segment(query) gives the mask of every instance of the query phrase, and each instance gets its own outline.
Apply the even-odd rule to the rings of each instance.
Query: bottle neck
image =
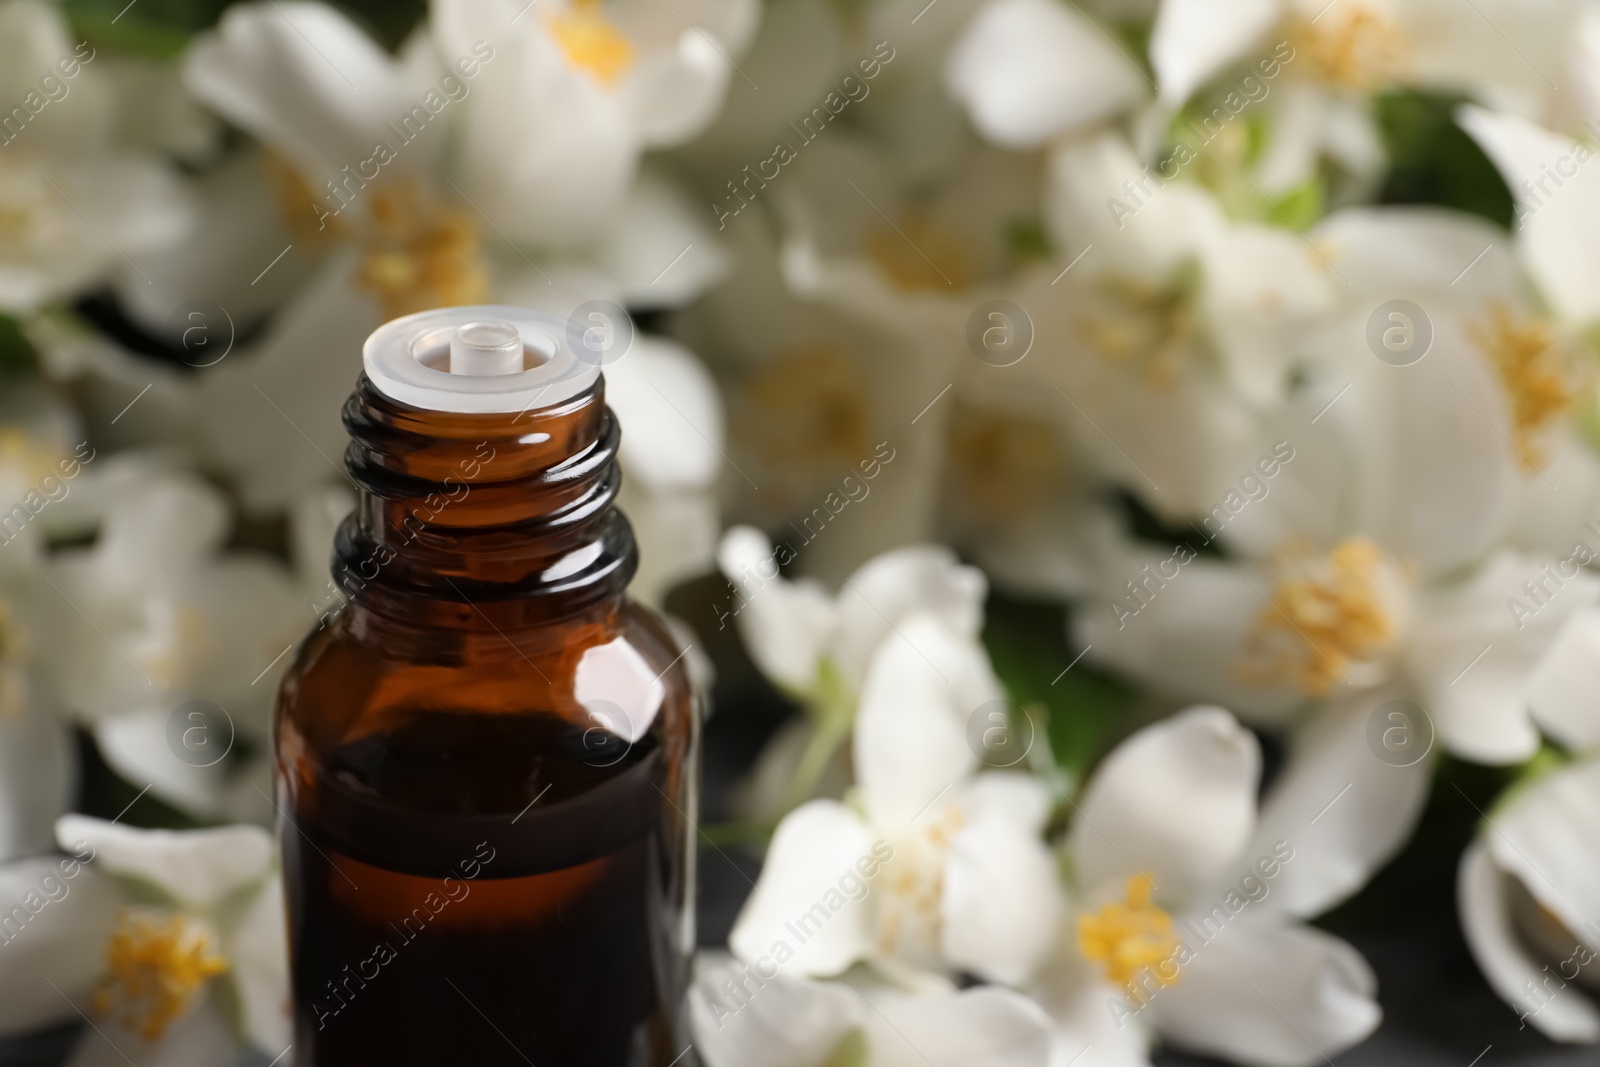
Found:
[[[385,397],[363,374],[342,415],[351,439],[344,462],[361,495],[335,540],[333,579],[368,622],[471,632],[522,630],[581,615],[616,611],[637,563],[631,527],[614,505],[621,477],[616,458],[621,431],[604,401],[603,379],[581,394],[550,407],[505,414],[458,414],[417,409]]]

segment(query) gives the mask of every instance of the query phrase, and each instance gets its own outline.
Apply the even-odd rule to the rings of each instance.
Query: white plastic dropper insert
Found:
[[[376,388],[389,398],[417,408],[454,413],[509,413],[551,406],[582,393],[592,386],[600,374],[599,364],[577,358],[566,343],[566,323],[556,316],[523,308],[491,305],[435,309],[392,320],[371,333],[362,349],[365,372]]]

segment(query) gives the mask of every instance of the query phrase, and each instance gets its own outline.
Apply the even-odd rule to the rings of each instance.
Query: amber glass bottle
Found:
[[[616,509],[618,424],[605,405],[598,370],[571,355],[559,324],[513,308],[457,308],[390,322],[367,341],[366,372],[343,412],[352,440],[345,462],[360,499],[336,538],[333,576],[342,595],[300,647],[279,694],[275,738],[295,1023],[294,1058],[299,1067],[532,1064],[542,1067],[669,1067],[689,1045],[681,1012],[692,939],[693,843],[698,736],[696,707],[679,649],[660,621],[624,595],[636,558],[630,527]]]

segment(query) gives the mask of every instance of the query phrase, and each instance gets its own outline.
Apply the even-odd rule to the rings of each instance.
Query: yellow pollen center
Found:
[[[953,410],[950,446],[951,475],[955,501],[975,520],[1017,521],[1035,513],[1060,490],[1066,479],[1068,466],[1057,429],[1050,422],[1021,413],[979,408],[958,402]]]
[[[1559,345],[1546,321],[1533,316],[1519,318],[1507,308],[1498,304],[1491,311],[1488,323],[1471,325],[1468,336],[1490,359],[1509,397],[1513,422],[1513,440],[1523,466],[1537,470],[1546,458],[1536,439],[1544,427],[1570,408],[1576,394],[1565,350]]]
[[[872,416],[867,404],[869,384],[850,354],[840,345],[819,341],[782,352],[764,364],[740,389],[739,403],[732,404],[734,436],[743,450],[747,448],[765,472],[763,495],[772,507],[783,510],[813,503],[819,478],[832,478],[840,468],[853,467],[872,455]]]
[[[375,294],[387,319],[433,308],[487,302],[488,276],[482,262],[476,226],[467,214],[440,205],[423,196],[412,181],[401,181],[371,191],[371,230],[366,236],[357,275],[362,286]]]
[[[602,85],[614,86],[634,63],[633,44],[605,17],[598,0],[576,0],[570,7],[547,18],[547,26],[572,65],[587,71]]]
[[[10,603],[0,599],[0,716],[17,721],[27,712],[28,682],[23,665],[31,653],[31,646],[25,632],[16,622]]]
[[[1257,681],[1272,681],[1288,676],[1310,695],[1325,695],[1353,664],[1374,660],[1398,629],[1390,606],[1400,571],[1375,543],[1361,536],[1345,540],[1325,557],[1296,554],[1285,561],[1270,605],[1259,613],[1251,640],[1252,651],[1265,656],[1266,664],[1255,663]]]
[[[966,825],[962,810],[951,805],[936,815],[926,816],[920,830],[896,843],[894,856],[880,873],[881,889],[877,889],[877,945],[885,956],[897,958],[916,966],[935,967],[939,959],[945,870],[952,838]]]
[[[0,468],[9,468],[18,473],[31,485],[36,485],[47,476],[56,474],[58,462],[63,458],[64,452],[55,443],[16,425],[0,426]]]
[[[1173,388],[1181,377],[1198,331],[1185,286],[1159,288],[1127,279],[1111,279],[1102,283],[1095,309],[1082,315],[1077,322],[1079,333],[1092,349],[1108,362],[1132,368],[1151,388],[1163,390]]]
[[[26,636],[16,621],[10,603],[0,598],[0,665],[15,663],[25,659],[29,651],[29,645]]]
[[[268,149],[261,152],[260,163],[266,181],[281,217],[298,243],[323,248],[350,234],[351,227],[346,217],[331,212],[339,204],[333,196],[319,197],[300,171],[275,152]]]
[[[1359,0],[1343,0],[1338,4],[1329,6],[1314,20],[1306,20],[1291,27],[1288,38],[1296,53],[1289,67],[1304,62],[1314,79],[1345,89],[1367,91],[1393,81],[1405,71],[1409,55],[1409,47],[1403,30],[1389,14]]]
[[[214,626],[206,614],[193,603],[181,603],[170,607],[157,607],[151,620],[143,649],[136,644],[129,652],[143,663],[145,672],[164,686],[174,689],[190,676],[198,664],[204,663],[214,646]]]
[[[902,220],[898,227],[884,226],[870,231],[865,242],[866,253],[896,288],[906,292],[933,291],[952,292],[969,286],[977,275],[976,256],[970,241],[962,235],[933,221],[924,214],[915,213]]]
[[[177,914],[164,920],[125,911],[120,915],[107,949],[108,974],[94,995],[93,1008],[150,1041],[158,1040],[173,1021],[179,1018],[210,979],[226,972],[227,962],[213,950],[213,937],[202,925]]]
[[[11,147],[0,161],[0,259],[27,260],[57,251],[57,243],[70,239],[70,223],[66,226],[56,207],[71,210],[48,183],[46,172],[37,155]]]
[[[1170,915],[1152,902],[1154,883],[1149,875],[1141,874],[1128,878],[1124,900],[1106,904],[1095,912],[1078,916],[1078,943],[1081,954],[1087,959],[1100,964],[1111,982],[1131,990],[1146,971],[1162,986],[1174,984],[1179,977],[1175,962],[1171,959],[1179,943]]]

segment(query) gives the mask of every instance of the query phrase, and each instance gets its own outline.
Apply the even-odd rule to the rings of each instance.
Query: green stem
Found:
[[[853,724],[850,709],[835,707],[825,708],[815,721],[815,728],[804,752],[780,811],[785,814],[809,800],[828,765],[841,745],[849,737]]]
[[[775,828],[775,823],[763,821],[737,821],[701,827],[703,838],[714,846],[764,843],[771,835]]]

